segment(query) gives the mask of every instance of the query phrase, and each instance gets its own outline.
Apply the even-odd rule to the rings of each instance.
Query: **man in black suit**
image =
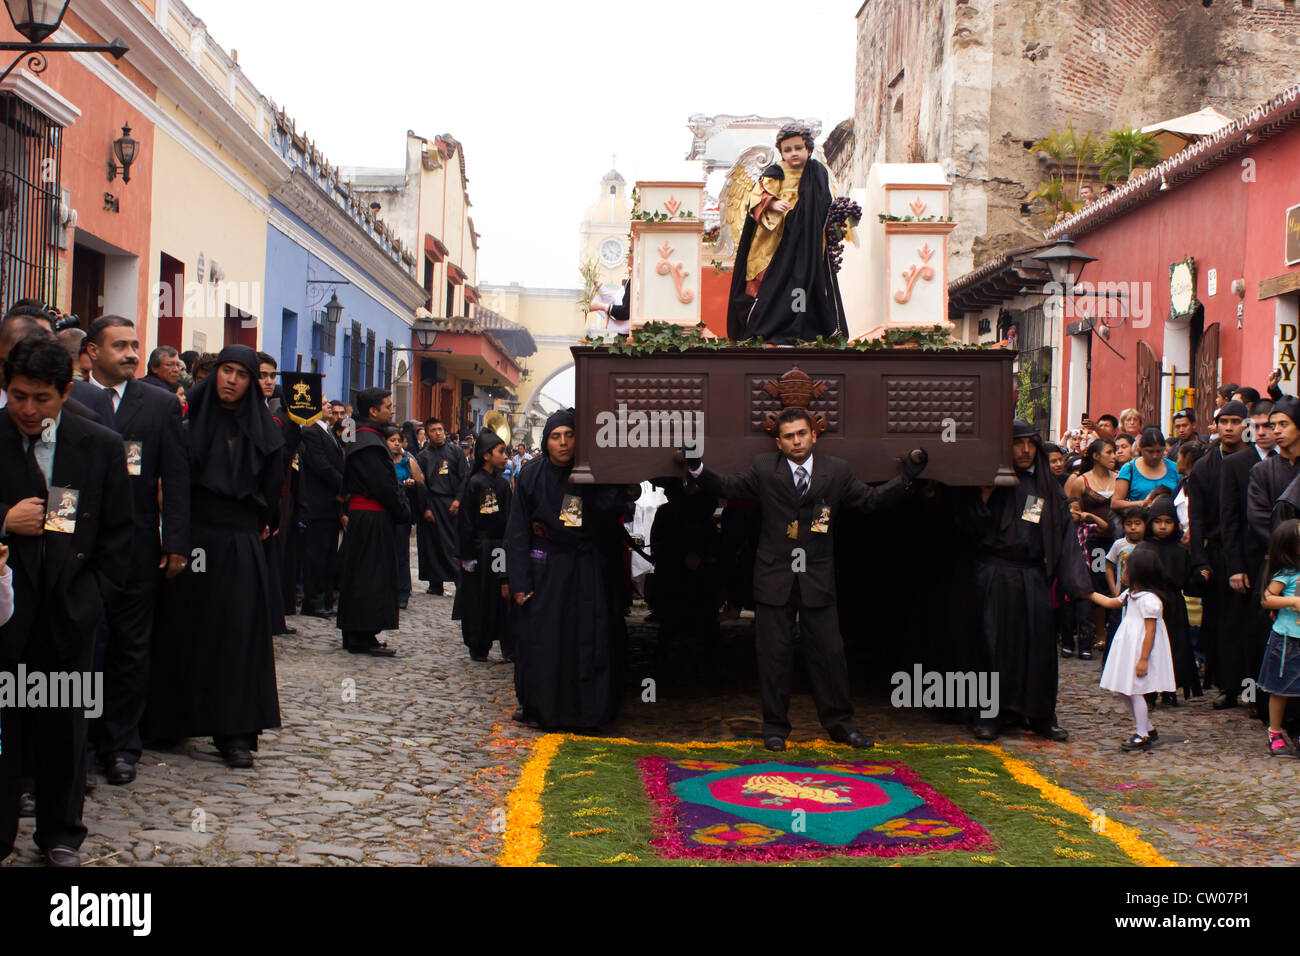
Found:
[[[0,533],[9,547],[15,593],[15,614],[0,630],[0,669],[14,675],[21,664],[31,673],[86,674],[91,670],[95,630],[109,602],[125,584],[130,559],[133,513],[122,441],[115,433],[63,411],[72,379],[72,360],[54,338],[37,334],[20,341],[8,355],[4,366],[9,401],[0,423]],[[84,699],[76,705],[65,699],[56,706],[11,709],[5,713],[0,761],[0,859],[11,852],[16,831],[21,756],[27,748],[33,755],[37,794],[35,841],[53,865],[76,866],[86,831],[81,818],[85,784],[87,724]],[[47,530],[47,500],[75,501],[61,518],[59,530]]]
[[[303,525],[303,615],[326,618],[332,605],[331,567],[334,563],[340,525],[339,497],[343,481],[344,453],[333,432],[337,417],[343,413],[341,403],[325,403],[322,417],[316,424],[302,429],[300,450],[301,518]]]
[[[149,690],[149,653],[154,625],[155,606],[162,577],[175,578],[186,566],[189,554],[190,488],[189,464],[178,402],[161,390],[147,386],[135,377],[139,361],[139,343],[133,320],[111,314],[92,321],[87,339],[92,366],[88,385],[109,403],[107,424],[120,435],[130,482],[135,526],[126,588],[108,603],[104,665],[106,697],[104,715],[95,727],[94,740],[109,783],[119,785],[133,781],[142,748],[139,729]],[[161,536],[159,496],[161,485]]]
[[[868,511],[900,501],[927,461],[924,452],[914,452],[901,476],[876,489],[855,479],[843,459],[813,454],[818,432],[805,409],[786,408],[777,419],[777,451],[757,456],[746,473],[722,477],[698,465],[690,470],[705,491],[724,498],[758,498],[762,522],[754,575],[757,653],[763,709],[763,738],[768,750],[782,751],[791,728],[788,711],[792,680],[796,617],[819,719],[834,740],[856,747],[871,747],[873,742],[856,728],[836,603],[834,536],[842,508]]]
[[[1232,647],[1238,642],[1233,621],[1225,616],[1232,595],[1226,571],[1220,504],[1224,459],[1245,448],[1242,436],[1249,413],[1243,402],[1231,401],[1220,407],[1216,415],[1218,440],[1193,467],[1187,480],[1190,550],[1193,569],[1208,581],[1203,602],[1201,633],[1206,651],[1206,677],[1221,689],[1212,706],[1217,710],[1235,706],[1240,684],[1236,666],[1226,674],[1222,673],[1223,647]]]
[[[1220,645],[1221,663],[1216,663],[1216,677],[1222,677],[1217,685],[1226,690],[1231,687],[1239,694],[1245,680],[1257,677],[1271,625],[1271,616],[1260,607],[1259,591],[1263,588],[1258,579],[1264,566],[1267,551],[1250,533],[1248,522],[1248,496],[1251,470],[1262,461],[1276,454],[1276,441],[1269,421],[1273,403],[1262,399],[1251,406],[1253,443],[1224,458],[1221,473],[1220,500],[1220,522],[1226,575],[1231,592],[1228,596],[1222,620],[1233,622],[1233,626],[1225,628]],[[1262,701],[1256,699],[1257,710],[1262,708]]]

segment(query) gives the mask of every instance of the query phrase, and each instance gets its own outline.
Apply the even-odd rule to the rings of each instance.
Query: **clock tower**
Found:
[[[631,204],[625,196],[626,181],[615,169],[611,168],[600,181],[600,192],[595,202],[587,209],[580,227],[579,268],[593,258],[599,263],[601,282],[617,287],[627,275],[627,258],[629,247]]]

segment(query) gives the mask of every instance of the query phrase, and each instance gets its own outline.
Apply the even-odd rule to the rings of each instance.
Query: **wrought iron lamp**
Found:
[[[0,51],[18,52],[18,55],[0,75],[1,82],[25,59],[31,72],[38,74],[44,72],[48,65],[45,53],[51,52],[106,52],[119,60],[129,49],[119,37],[108,43],[58,43],[46,44],[42,42],[59,29],[71,0],[3,0],[15,30],[26,38],[27,42],[0,42]]]
[[[123,135],[114,141],[112,145],[113,158],[108,161],[108,181],[112,182],[120,171],[124,183],[130,183],[130,168],[137,157],[139,145],[137,140],[130,136],[131,129],[129,125],[123,125]]]

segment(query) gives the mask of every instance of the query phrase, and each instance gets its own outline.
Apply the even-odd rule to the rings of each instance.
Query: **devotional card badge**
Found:
[[[582,526],[582,498],[572,494],[566,494],[563,498],[559,519],[564,526],[577,528]]]
[[[810,527],[811,532],[824,534],[830,532],[831,506],[821,501],[818,505],[817,514]]]
[[[1035,524],[1040,523],[1045,502],[1044,499],[1033,495],[1029,495],[1026,500],[1021,519]]]
[[[50,485],[47,512],[43,529],[50,532],[71,534],[75,532],[76,516],[79,498],[79,490]]]
[[[127,472],[129,476],[140,476],[142,472],[143,442],[139,440],[125,440],[123,444],[125,453]]]

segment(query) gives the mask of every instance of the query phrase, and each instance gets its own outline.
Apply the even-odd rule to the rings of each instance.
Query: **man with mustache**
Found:
[[[139,729],[148,695],[150,651],[158,589],[163,578],[174,578],[185,568],[189,554],[190,478],[179,405],[164,390],[147,386],[135,376],[139,365],[139,341],[133,320],[109,314],[92,321],[86,340],[91,369],[87,384],[102,392],[112,416],[103,423],[121,436],[134,506],[135,526],[126,588],[106,604],[107,640],[105,647],[105,710],[91,737],[110,784],[121,785],[132,782],[142,746]]]

